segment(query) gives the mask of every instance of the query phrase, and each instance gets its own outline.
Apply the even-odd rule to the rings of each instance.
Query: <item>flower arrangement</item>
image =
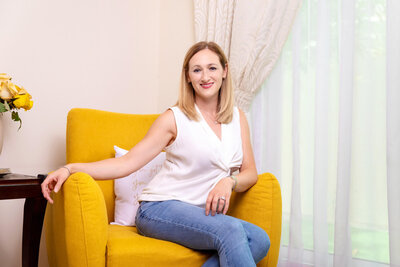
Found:
[[[20,118],[18,113],[18,109],[30,110],[32,108],[33,104],[32,98],[30,94],[22,87],[20,87],[12,83],[11,80],[12,79],[9,75],[4,73],[0,73],[0,114],[5,112],[10,111],[12,120],[20,123],[19,129],[21,128],[22,122]]]

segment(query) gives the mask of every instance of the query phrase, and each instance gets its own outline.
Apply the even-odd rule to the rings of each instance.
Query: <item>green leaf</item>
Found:
[[[0,102],[0,113],[6,112],[7,110],[4,104]]]
[[[18,114],[18,112],[14,111],[12,113],[12,120],[16,121],[17,122],[19,121],[20,123],[20,127],[19,125],[18,131],[22,126],[22,122]]]
[[[4,105],[7,111],[10,111],[11,109],[7,101],[6,102],[5,100]]]

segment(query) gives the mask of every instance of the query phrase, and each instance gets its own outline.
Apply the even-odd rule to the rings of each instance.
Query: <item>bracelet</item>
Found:
[[[234,186],[233,184],[232,190],[235,190],[236,187],[238,182],[237,177],[235,175],[231,175],[230,178],[234,180]]]
[[[69,174],[70,176],[71,174],[71,172],[69,168],[65,166],[60,167],[63,168],[64,168],[68,170]]]

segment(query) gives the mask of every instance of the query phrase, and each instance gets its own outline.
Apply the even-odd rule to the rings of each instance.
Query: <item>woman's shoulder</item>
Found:
[[[240,125],[241,128],[245,128],[248,129],[248,122],[246,113],[241,109],[239,107],[235,107],[237,111],[238,118]]]
[[[183,114],[182,110],[178,107],[180,106],[175,105],[170,107],[165,111],[168,112],[169,110],[170,114],[177,116],[175,115],[180,114],[182,113]]]
[[[239,108],[240,107],[235,106],[233,108],[233,113],[236,113],[234,112],[239,113],[243,111]]]
[[[234,122],[236,124],[240,125],[240,127],[246,126],[248,124],[247,119],[246,113],[240,108],[236,106],[233,107],[233,111],[232,122]]]
[[[178,105],[176,105],[171,107],[170,106],[169,110],[172,111],[174,117],[176,122],[177,121],[183,123],[191,122],[194,121],[190,118],[189,118],[188,114],[183,111]]]
[[[166,123],[174,123],[174,113],[172,109],[170,108],[169,108],[162,113],[160,115],[157,119],[158,120],[161,122]]]
[[[236,106],[233,107],[233,111],[232,113],[233,119],[239,120],[240,121],[243,116],[245,116],[244,112],[238,107]]]
[[[160,114],[158,118],[156,120],[153,125],[154,126],[157,128],[167,130],[174,132],[176,131],[175,122],[175,118],[172,110],[168,109],[167,110]]]

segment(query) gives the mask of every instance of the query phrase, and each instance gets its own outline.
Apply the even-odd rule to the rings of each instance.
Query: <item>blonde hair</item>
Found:
[[[199,121],[199,115],[195,108],[195,94],[194,89],[191,83],[189,83],[188,78],[189,62],[193,56],[201,50],[208,49],[214,52],[219,58],[220,64],[222,65],[223,69],[228,68],[226,77],[223,80],[219,93],[217,111],[217,121],[221,123],[230,123],[232,119],[233,115],[234,98],[233,93],[233,87],[231,79],[231,75],[228,66],[226,56],[220,46],[213,42],[207,42],[203,41],[195,44],[189,49],[185,56],[182,68],[179,98],[176,105],[182,110],[182,112],[192,120]]]

